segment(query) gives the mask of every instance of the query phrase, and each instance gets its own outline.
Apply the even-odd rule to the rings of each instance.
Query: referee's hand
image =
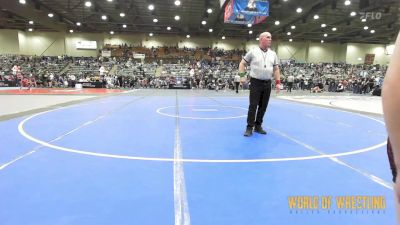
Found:
[[[279,94],[281,88],[281,84],[276,84],[276,94]]]
[[[275,80],[276,92],[277,95],[280,91],[281,87],[281,85],[282,85],[280,81],[281,80]]]

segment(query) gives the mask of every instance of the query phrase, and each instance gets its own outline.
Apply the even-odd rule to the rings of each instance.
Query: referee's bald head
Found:
[[[269,37],[267,36],[271,37],[271,33],[267,32],[264,32],[260,34],[259,36],[260,40],[262,37]]]
[[[259,44],[260,48],[265,49],[269,48],[271,46],[272,38],[271,33],[267,32],[264,32],[259,35]]]

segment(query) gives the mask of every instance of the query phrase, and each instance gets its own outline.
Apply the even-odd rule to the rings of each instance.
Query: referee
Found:
[[[246,73],[246,66],[250,66],[250,94],[249,99],[250,103],[248,111],[246,132],[245,130],[244,136],[248,137],[252,135],[253,130],[258,133],[263,134],[268,133],[262,128],[263,118],[267,108],[271,91],[271,82],[273,75],[275,80],[277,94],[280,90],[280,73],[278,65],[280,63],[276,53],[270,49],[272,38],[271,34],[268,32],[264,32],[259,35],[259,47],[251,50],[245,55],[239,65],[239,75],[243,77]]]

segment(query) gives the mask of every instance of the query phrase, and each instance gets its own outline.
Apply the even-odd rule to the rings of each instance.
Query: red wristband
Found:
[[[279,80],[275,80],[276,84],[277,85],[281,84],[281,81]]]

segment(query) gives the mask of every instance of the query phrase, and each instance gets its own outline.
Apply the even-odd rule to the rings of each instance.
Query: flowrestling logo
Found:
[[[366,20],[380,20],[382,17],[382,12],[359,12],[360,16],[361,14],[360,18],[361,20],[365,19]]]

